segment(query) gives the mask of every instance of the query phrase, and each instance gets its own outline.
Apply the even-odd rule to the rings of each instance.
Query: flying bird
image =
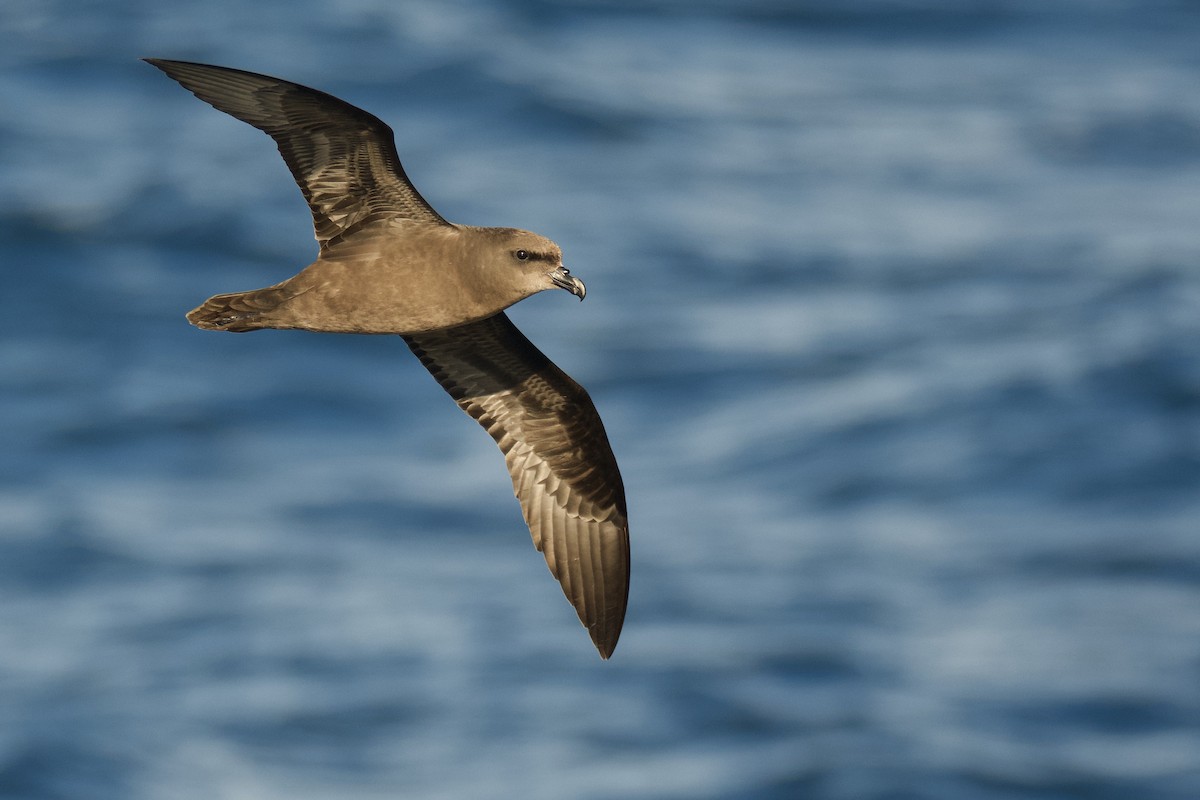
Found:
[[[191,323],[202,329],[241,332],[267,328],[398,335],[463,411],[476,420],[500,446],[531,537],[604,660],[616,646],[625,615],[629,582],[628,522],[622,479],[600,418],[586,391],[540,352],[510,321],[503,309],[539,291],[558,288],[584,299],[586,286],[563,265],[560,247],[543,236],[519,229],[451,224],[440,216],[413,187],[401,165],[391,129],[377,117],[326,93],[272,77],[234,69],[180,61],[145,59],[208,104],[267,133],[274,141],[310,207],[319,248],[316,260],[290,279],[262,289],[214,296],[186,315]]]

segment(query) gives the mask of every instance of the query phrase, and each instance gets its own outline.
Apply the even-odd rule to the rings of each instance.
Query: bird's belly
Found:
[[[286,310],[290,327],[315,331],[372,334],[412,334],[447,328],[483,319],[501,310],[481,307],[464,294],[448,286],[446,291],[435,293],[424,292],[424,296],[395,287],[329,285],[315,286],[292,299]]]

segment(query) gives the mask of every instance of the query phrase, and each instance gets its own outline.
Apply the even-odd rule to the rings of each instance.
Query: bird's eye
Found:
[[[515,257],[519,260],[524,261],[529,258],[529,254],[525,249],[520,249],[514,252]]]

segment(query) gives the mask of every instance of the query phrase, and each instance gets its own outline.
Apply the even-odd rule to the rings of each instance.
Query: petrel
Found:
[[[519,229],[460,225],[447,222],[422,198],[404,173],[390,128],[378,118],[329,94],[276,78],[230,68],[152,58],[147,60],[208,104],[267,133],[273,139],[310,207],[319,248],[316,260],[293,277],[263,289],[214,296],[186,315],[189,322],[203,329],[242,332],[267,328],[349,333],[398,334],[460,408],[482,425],[500,447],[533,540],[604,660],[615,648],[625,616],[629,581],[628,523],[623,483],[601,420],[586,391],[538,350],[503,313],[505,308],[539,291],[560,288],[584,299],[585,284],[563,266],[560,247],[543,236]]]

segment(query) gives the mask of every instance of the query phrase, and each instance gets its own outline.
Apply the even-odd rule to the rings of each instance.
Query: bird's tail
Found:
[[[244,292],[218,295],[210,298],[187,314],[187,321],[202,329],[241,332],[276,327],[272,313],[292,295],[280,285]]]

